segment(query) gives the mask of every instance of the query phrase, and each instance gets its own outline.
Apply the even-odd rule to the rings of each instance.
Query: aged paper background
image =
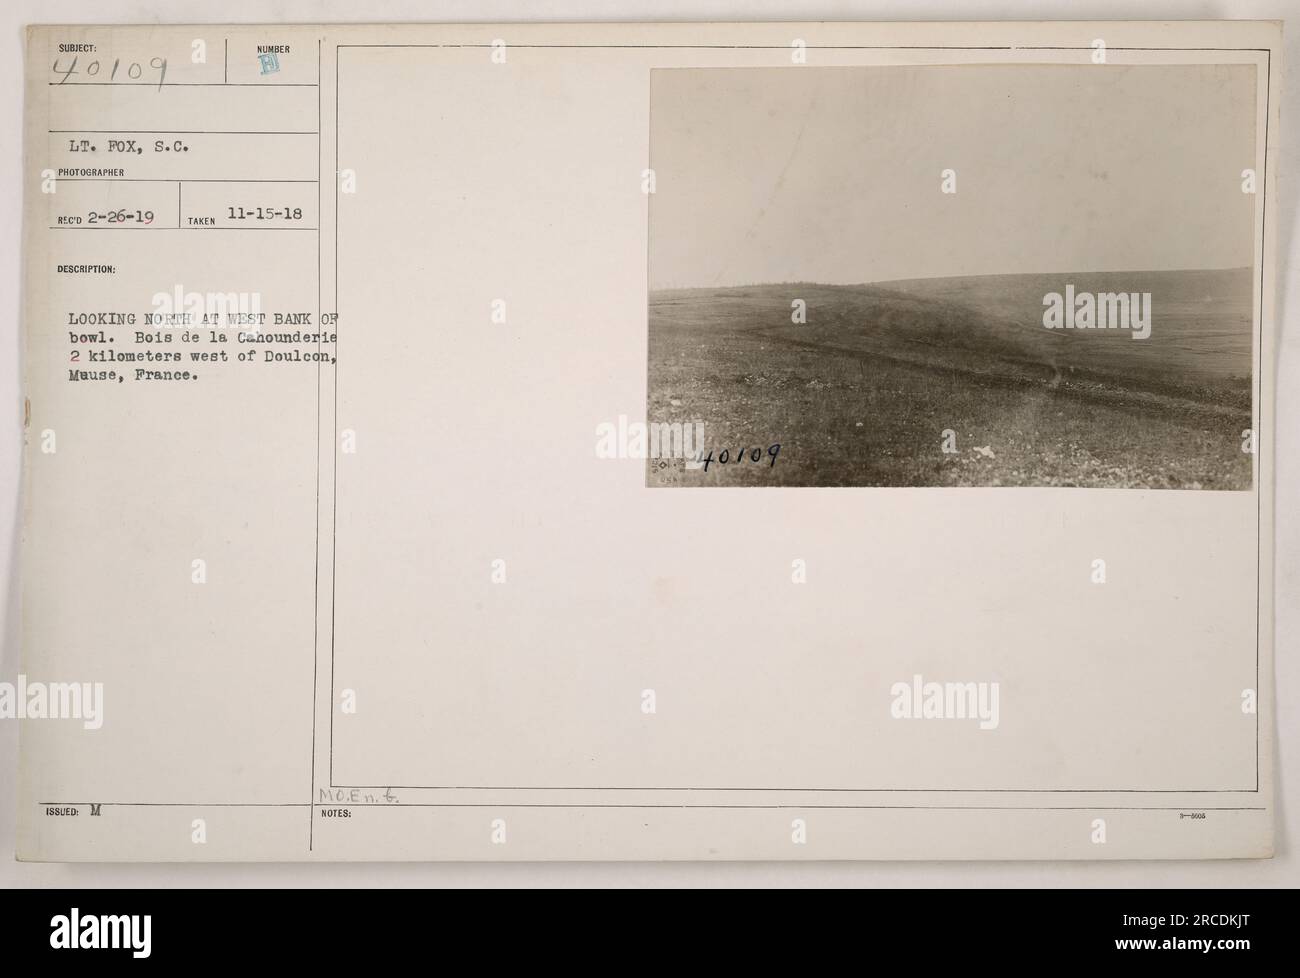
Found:
[[[1017,509],[1016,513],[1009,512],[1005,516],[992,520],[991,524],[972,532],[984,533],[987,538],[982,540],[978,539],[973,541],[972,551],[986,550],[996,546],[999,525],[1005,526],[1010,520],[1023,518],[1023,513]],[[665,553],[661,558],[666,561],[666,576],[670,577],[675,571],[679,571],[683,562],[683,554],[678,550],[674,549],[669,553]],[[471,502],[474,489],[473,477],[459,482],[454,482],[449,486],[449,490],[467,494],[465,502]],[[905,509],[900,508],[899,512],[891,512],[882,519],[882,523],[889,526],[905,526],[908,515]],[[616,294],[618,290],[640,290],[644,288],[644,281],[630,281],[622,283],[616,281],[604,286],[611,289],[611,294]],[[619,355],[618,344],[612,343],[608,350],[602,351],[599,347],[600,337],[594,337],[591,352],[592,359],[602,355],[606,357]],[[448,433],[451,438],[451,442],[446,449],[453,455],[459,450],[463,452],[470,444],[457,445],[455,440],[457,433],[453,431]],[[1178,519],[1171,517],[1169,525],[1169,541],[1171,546],[1178,536],[1177,529]],[[634,540],[623,541],[637,552],[644,552],[652,541],[638,542]],[[290,450],[287,446],[268,445],[266,449],[268,453],[268,461],[277,451]],[[372,520],[382,520],[383,512],[372,512],[368,515],[360,514],[356,517]],[[250,739],[250,744],[257,742],[259,734],[254,726],[245,731]],[[1205,586],[1210,589],[1203,600],[1209,600],[1214,592],[1215,584],[1212,580],[1205,580]],[[964,570],[965,576],[975,576],[978,571],[978,563]],[[535,351],[529,350],[527,357],[540,359],[544,352],[540,350]],[[458,396],[468,397],[473,385],[468,385],[466,390],[458,392]],[[443,255],[447,263],[454,263],[456,259],[455,254]],[[1176,565],[1179,559],[1171,554],[1166,554],[1172,565]],[[1233,535],[1231,531],[1225,534],[1224,544],[1228,545]],[[1221,590],[1231,587],[1230,582],[1222,582],[1217,586]],[[556,297],[557,302],[567,299],[571,299],[571,295],[564,294]],[[599,296],[589,296],[588,301],[599,303]],[[1158,528],[1160,518],[1156,517],[1150,525]],[[257,418],[250,417],[246,423],[256,425]],[[402,310],[394,309],[391,315],[398,316],[402,315]],[[196,505],[203,505],[205,501],[200,497],[195,499]],[[373,527],[379,529],[382,536],[382,523],[375,523]],[[601,97],[600,93],[593,93],[591,97],[596,100]],[[1200,770],[1205,771],[1205,758],[1201,757],[1202,766]],[[274,783],[267,786],[266,790],[270,791],[274,790]],[[344,307],[344,298],[340,296],[340,309]],[[365,612],[365,607],[357,607],[356,612]],[[394,365],[375,364],[376,367],[390,367]],[[358,404],[357,411],[364,410],[364,404]],[[348,541],[342,540],[340,546],[348,546]],[[449,382],[454,381],[454,377],[448,377],[443,379]],[[973,596],[970,600],[978,604],[978,598]],[[400,71],[401,64],[400,59],[396,70]],[[672,516],[665,516],[665,519],[671,521]],[[599,520],[599,514],[595,514],[594,519]],[[364,361],[360,365],[363,370],[365,366]],[[616,582],[611,582],[611,587],[616,586]],[[1225,757],[1225,772],[1228,770]],[[1018,500],[1024,498],[1017,493]],[[401,194],[395,188],[392,192]],[[283,454],[274,457],[284,458]],[[358,96],[364,98],[364,92]],[[1171,763],[1177,760],[1171,757]],[[389,540],[390,545],[395,541]],[[400,274],[397,270],[393,274]],[[502,410],[511,410],[507,407]],[[487,474],[481,477],[488,478]],[[201,483],[203,479],[196,480]],[[618,151],[616,146],[613,151]],[[211,502],[216,502],[215,497]],[[604,413],[610,413],[607,409]],[[634,478],[631,484],[635,484]],[[745,504],[742,498],[741,504]],[[358,553],[358,559],[362,556]],[[1162,502],[1162,506],[1167,505]]]

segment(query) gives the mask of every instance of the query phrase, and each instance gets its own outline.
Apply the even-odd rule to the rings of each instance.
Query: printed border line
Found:
[[[1259,325],[1255,376],[1256,386],[1255,413],[1258,418],[1254,439],[1255,484],[1257,503],[1257,537],[1255,688],[1256,703],[1255,720],[1255,763],[1256,771],[1255,792],[1260,791],[1261,784],[1260,757],[1260,651],[1262,568],[1262,518],[1263,470],[1261,449],[1264,409],[1262,398],[1262,354],[1265,337],[1264,313],[1267,243],[1267,169],[1270,146],[1269,128],[1271,112],[1271,48],[1267,51],[1265,92],[1266,98],[1264,148],[1262,165],[1260,282],[1258,314]],[[1275,510],[1272,492],[1270,487],[1270,512]]]
[[[118,87],[139,86],[152,86],[156,88],[195,87],[255,87],[265,89],[274,89],[296,87],[319,87],[314,83],[298,83],[284,82],[278,83],[246,82],[242,83],[216,82],[170,82],[159,86],[156,82],[146,81],[131,81],[78,82],[47,82],[48,86],[58,88],[97,86],[114,86]]]
[[[790,51],[790,45],[760,45],[726,44],[704,45],[674,44],[529,44],[507,42],[507,48],[580,50],[587,49],[613,50],[626,49],[644,50],[665,49],[698,50],[767,50]],[[951,45],[810,45],[805,46],[810,50],[966,50],[989,51],[1093,51],[1092,46],[1000,45],[971,46]],[[494,46],[490,43],[394,44],[374,43],[336,44],[336,50],[340,48],[373,48],[488,49]],[[1269,53],[1271,48],[1209,47],[1170,48],[1166,47],[1129,47],[1107,46],[1107,50],[1116,51],[1237,52]],[[821,66],[826,67],[860,67],[856,66]],[[881,67],[908,67],[902,65]]]
[[[1108,50],[1158,52],[1266,53],[1265,95],[1266,99],[1264,152],[1262,161],[1260,288],[1256,317],[1259,325],[1255,377],[1255,408],[1259,430],[1255,431],[1256,471],[1253,488],[1257,498],[1257,546],[1255,688],[1258,700],[1260,669],[1260,596],[1262,572],[1262,464],[1258,463],[1264,417],[1262,398],[1262,351],[1264,339],[1264,281],[1266,277],[1267,236],[1266,225],[1267,165],[1271,106],[1271,48],[1229,47],[1112,47]],[[431,790],[742,791],[914,792],[921,793],[973,792],[1002,793],[1108,793],[1247,794],[1260,792],[1260,723],[1257,705],[1255,717],[1255,785],[1253,789],[927,789],[898,788],[872,789],[814,788],[546,788],[471,786],[375,786],[414,790]],[[347,48],[485,49],[492,44],[335,44],[335,122],[334,313],[338,317],[340,213],[338,203],[340,49]],[[337,457],[333,460],[333,535],[331,587],[329,788],[367,787],[333,784],[334,737],[335,613],[337,557]],[[1091,51],[1092,47],[1066,46],[922,46],[916,45],[872,46],[807,45],[810,50],[876,50]],[[599,45],[519,44],[510,46],[523,49],[750,50],[789,50],[785,45]],[[337,339],[334,381],[334,422],[337,430],[339,371]],[[875,66],[825,66],[814,67],[871,67]],[[1258,86],[1254,103],[1258,107]]]
[[[181,134],[222,135],[319,135],[314,131],[280,130],[167,130],[121,129],[96,130],[91,129],[49,129],[46,134],[166,134],[170,135]]]
[[[1086,788],[925,788],[901,787],[877,788],[773,787],[647,786],[521,786],[445,785],[441,786],[419,785],[330,785],[325,788],[332,790],[380,791],[385,790],[426,791],[605,791],[628,792],[648,791],[661,792],[762,792],[870,794],[875,793],[942,793],[1035,794],[1050,793],[1073,794],[1103,793],[1126,794],[1228,794],[1247,795],[1257,793],[1254,788],[1220,789]]]
[[[1173,806],[1046,806],[1024,807],[1015,806],[851,805],[801,804],[730,805],[690,804],[678,805],[665,803],[641,804],[510,803],[506,804],[466,803],[315,803],[285,802],[279,803],[210,802],[34,802],[38,807],[88,807],[93,804],[104,807],[217,808],[375,808],[379,809],[450,808],[498,809],[597,808],[622,809],[753,809],[760,810],[783,809],[832,810],[928,810],[1034,812],[1055,811],[1175,811],[1260,812],[1268,810],[1266,806],[1177,807]]]
[[[319,85],[322,59],[322,38],[318,38],[318,82],[317,125],[316,129],[318,174],[316,182],[318,193],[316,244],[318,273],[317,278],[317,372],[316,383],[317,405],[316,425],[315,540],[313,566],[312,665],[311,728],[309,806],[315,801],[316,781],[316,733],[318,706],[319,634],[320,520],[321,429],[320,402],[322,379],[321,354],[323,326],[321,322],[322,291],[321,200],[321,162],[322,150],[320,134],[321,123],[322,93]],[[309,807],[309,829],[308,852],[314,848],[314,807]]]

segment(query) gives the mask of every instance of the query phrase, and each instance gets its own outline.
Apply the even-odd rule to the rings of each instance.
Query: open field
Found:
[[[924,486],[975,485],[1244,489],[1251,486],[1251,456],[1242,451],[1242,432],[1251,425],[1251,272],[1236,270],[988,276],[855,285],[785,284],[651,292],[649,314],[648,422],[703,422],[714,460],[705,472],[673,459],[649,461],[648,485]],[[1136,341],[1127,330],[1047,330],[1042,325],[1044,293],[1063,290],[1068,281],[1079,291],[1151,292],[1153,312],[1151,337]],[[737,448],[767,447],[781,444],[777,463],[734,462]],[[807,303],[807,323],[791,322],[791,302],[798,298]],[[956,452],[943,452],[943,431],[954,431]],[[728,448],[728,464],[715,461]]]

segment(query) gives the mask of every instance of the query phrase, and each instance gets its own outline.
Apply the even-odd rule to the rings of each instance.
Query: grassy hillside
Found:
[[[1245,270],[1000,276],[895,282],[866,286],[833,286],[804,283],[716,289],[668,290],[652,293],[649,314],[649,421],[705,422],[710,448],[783,445],[776,467],[711,464],[707,473],[676,463],[650,462],[649,485],[1063,485],[1174,488],[1247,488],[1251,477],[1250,456],[1240,451],[1242,430],[1251,425],[1250,272]],[[1150,339],[1135,341],[1126,330],[1051,331],[1042,327],[1042,296],[1069,283],[1079,291],[1150,291],[1154,320]],[[791,323],[793,299],[807,302],[807,324]],[[956,431],[958,453],[941,452],[942,430]]]

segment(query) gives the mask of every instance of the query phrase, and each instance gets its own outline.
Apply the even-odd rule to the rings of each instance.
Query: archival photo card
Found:
[[[1280,31],[1277,24],[1216,23],[323,25],[47,26],[27,32],[24,210],[25,438],[20,669],[0,704],[22,715],[15,851],[30,861],[1055,860],[1266,858],[1274,848],[1273,442]]]
[[[653,437],[646,478],[650,486],[1039,486],[1242,490],[1252,486],[1253,313],[1256,281],[1256,68],[1243,64],[1094,65],[1000,65],[657,69],[651,79],[650,149],[655,187],[650,199],[647,423]]]

